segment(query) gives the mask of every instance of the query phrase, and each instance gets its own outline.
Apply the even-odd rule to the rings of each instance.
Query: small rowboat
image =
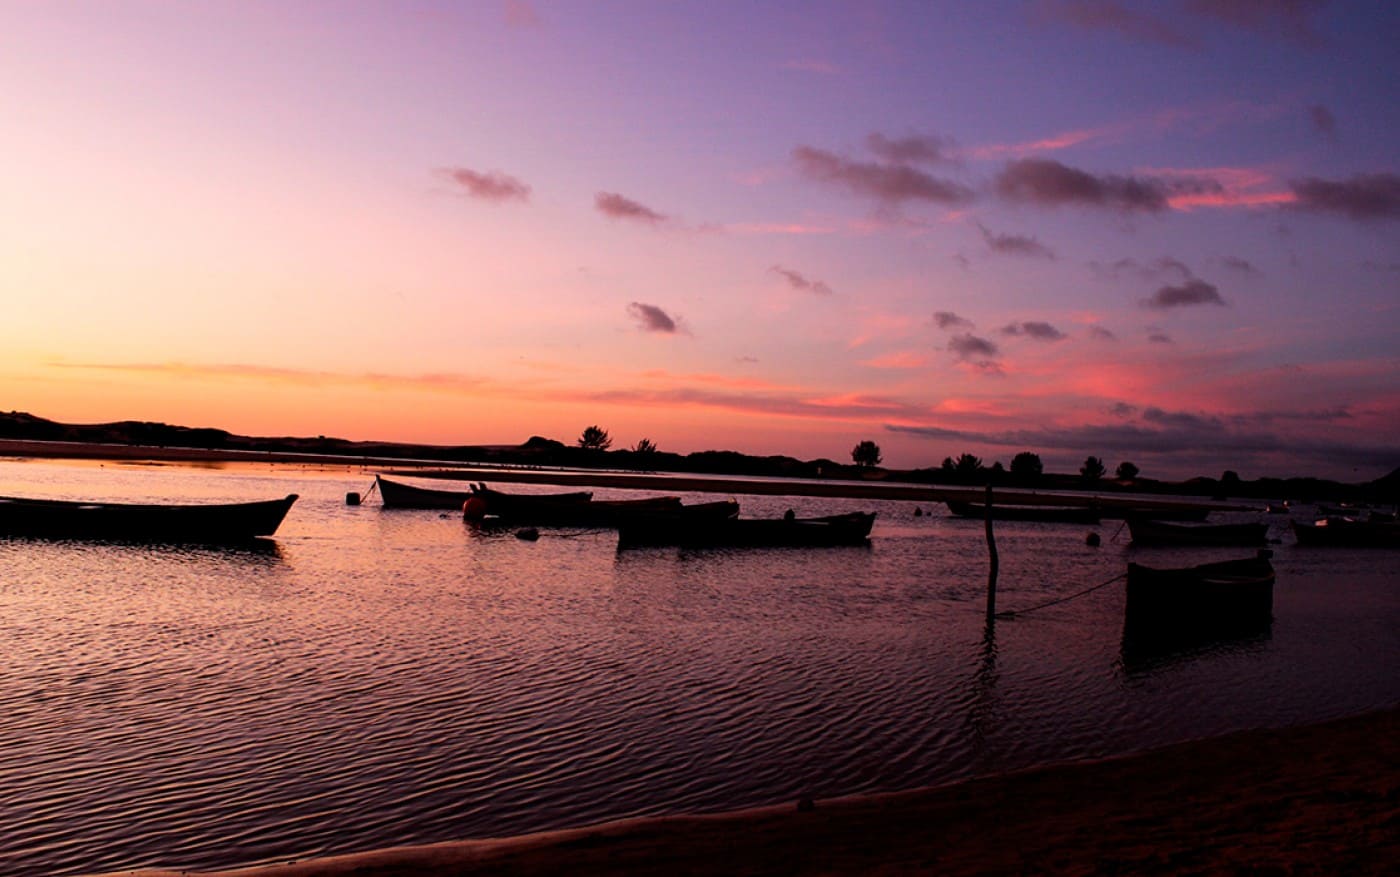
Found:
[[[993,503],[991,507],[991,517],[995,520],[1005,520],[1093,524],[1099,522],[1101,515],[1097,508],[1084,507],[1034,506],[1000,505]],[[953,515],[960,517],[983,519],[987,518],[987,506],[983,504],[952,500],[946,502]]]
[[[139,504],[0,497],[0,535],[9,536],[95,540],[216,544],[243,542],[274,534],[298,496],[291,494],[282,499],[228,504]]]
[[[1263,545],[1267,540],[1268,525],[1264,523],[1236,523],[1201,525],[1184,525],[1133,517],[1126,519],[1133,545],[1170,545],[1175,546],[1198,545]]]
[[[661,517],[630,522],[619,527],[619,549],[661,546],[676,546],[690,548],[735,547],[823,547],[867,545],[876,513],[855,513],[807,518],[787,517],[772,519],[723,518],[712,520]]]
[[[440,509],[462,510],[468,500],[477,495],[475,485],[469,490],[458,490],[426,488],[395,481],[376,475],[376,485],[385,508]],[[515,496],[524,497],[530,501],[569,502],[588,502],[593,494],[586,492],[560,494],[514,495],[498,494],[503,497]]]
[[[522,494],[506,493],[478,484],[472,486],[471,497],[463,507],[464,519],[477,523],[489,520],[500,524],[519,525],[581,527],[613,527],[624,521],[641,515],[678,513],[683,505],[678,496],[665,496],[628,500],[593,500],[590,493],[554,494]]]
[[[1338,517],[1328,517],[1309,525],[1295,520],[1291,522],[1298,546],[1334,546],[1359,547],[1400,548],[1400,522],[1381,520],[1354,520]]]
[[[1255,557],[1211,563],[1187,568],[1161,569],[1130,563],[1127,574],[1125,631],[1138,635],[1157,633],[1205,633],[1234,631],[1252,626],[1267,627],[1272,619],[1272,600],[1275,572],[1270,562],[1271,552],[1262,549]]]

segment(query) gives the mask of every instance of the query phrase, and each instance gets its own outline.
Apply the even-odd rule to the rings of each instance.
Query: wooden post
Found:
[[[989,625],[993,623],[995,615],[996,589],[998,574],[999,562],[993,527],[993,516],[992,512],[993,502],[992,486],[988,484],[986,488],[985,513],[985,530],[990,558],[989,581],[988,585],[986,618]]]

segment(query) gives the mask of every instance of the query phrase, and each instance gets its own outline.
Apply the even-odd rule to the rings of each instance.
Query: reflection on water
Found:
[[[346,493],[366,490],[367,473],[246,466],[219,470],[0,463],[0,494],[229,501],[302,494],[277,536],[265,550],[0,540],[0,826],[0,859],[7,874],[64,874],[146,866],[207,868],[462,837],[496,836],[645,814],[698,811],[903,788],[1068,759],[1105,756],[1245,727],[1308,722],[1400,702],[1400,590],[1395,569],[1364,552],[1276,552],[1275,619],[1268,637],[1194,645],[1142,661],[1123,639],[1123,589],[1112,587],[988,628],[984,615],[987,561],[982,522],[913,514],[913,504],[740,496],[746,515],[815,514],[872,508],[880,513],[869,548],[791,551],[645,549],[618,553],[614,532],[544,530],[536,543],[470,530],[457,515],[346,506]],[[1223,556],[1217,551],[1128,549],[1105,528],[1102,548],[1086,547],[1083,526],[998,523],[998,608],[1017,610],[1071,594],[1121,573],[1129,557],[1179,567]]]

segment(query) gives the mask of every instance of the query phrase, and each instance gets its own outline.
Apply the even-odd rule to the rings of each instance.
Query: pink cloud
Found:
[[[637,221],[653,225],[657,225],[668,221],[666,216],[617,193],[599,192],[595,197],[595,208],[609,218]]]

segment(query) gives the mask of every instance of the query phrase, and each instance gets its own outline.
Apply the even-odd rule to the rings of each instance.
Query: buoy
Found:
[[[913,513],[915,517],[921,517],[923,514],[922,508],[916,507]]]
[[[357,492],[351,491],[346,494],[346,504],[349,506],[359,506],[361,503],[361,495]]]
[[[516,538],[525,541],[537,541],[539,538],[539,531],[535,528],[523,528],[515,533]]]
[[[1099,547],[1101,542],[1100,535],[1095,532],[1089,532],[1086,538],[1086,544],[1090,547]]]
[[[473,521],[480,521],[485,517],[488,503],[484,498],[477,496],[473,496],[466,500],[463,506],[463,515],[466,520]]]

